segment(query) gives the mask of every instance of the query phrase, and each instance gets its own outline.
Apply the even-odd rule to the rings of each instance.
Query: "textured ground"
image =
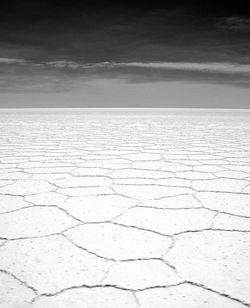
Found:
[[[181,112],[154,115],[130,114],[85,115],[81,112],[23,112],[0,112],[0,308],[7,308],[91,308],[125,307],[150,308],[240,308],[250,305],[250,115],[241,113],[189,113]]]

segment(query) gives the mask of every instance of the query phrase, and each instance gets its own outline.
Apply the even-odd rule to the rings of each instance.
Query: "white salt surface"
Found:
[[[250,306],[250,273],[249,269],[250,251],[250,112],[242,110],[142,109],[7,109],[0,112],[0,308],[106,308],[110,307],[165,308],[237,308]]]

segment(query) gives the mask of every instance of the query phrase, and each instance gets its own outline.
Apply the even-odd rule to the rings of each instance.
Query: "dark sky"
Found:
[[[123,1],[31,0],[10,0],[1,4],[0,17],[0,107],[81,106],[124,107],[129,106],[156,107],[212,107],[245,108],[249,107],[245,97],[249,94],[250,74],[250,9],[249,0],[227,1],[135,1]],[[225,95],[232,97],[231,93],[234,88],[237,103],[213,99],[210,104],[209,97],[203,97],[211,86],[220,91],[225,88]],[[179,92],[181,86],[190,88],[194,93],[189,100],[177,95],[169,94]],[[153,88],[155,103],[144,99],[140,92],[149,87]],[[128,94],[127,100],[119,99],[118,93]],[[65,103],[59,99],[64,93],[69,98]],[[198,101],[192,103],[193,97]],[[42,97],[47,100],[44,104]],[[101,103],[102,94],[104,99]]]

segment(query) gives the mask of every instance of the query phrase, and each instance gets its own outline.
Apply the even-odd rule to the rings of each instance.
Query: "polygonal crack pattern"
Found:
[[[65,112],[45,111],[41,117],[37,112],[23,111],[18,114],[9,111],[0,113],[0,308],[62,308],[95,307],[148,308],[162,307],[181,308],[231,308],[250,307],[250,273],[249,269],[250,251],[250,126],[249,116],[214,113],[214,117],[201,116],[194,113],[176,113],[155,116],[151,115],[102,114],[70,111]]]

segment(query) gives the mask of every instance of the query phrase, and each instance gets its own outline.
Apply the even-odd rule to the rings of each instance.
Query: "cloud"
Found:
[[[246,32],[250,31],[250,18],[234,16],[229,17],[221,18],[217,24],[215,25],[219,28],[221,28],[225,30],[231,30],[237,32]]]
[[[116,63],[108,62],[93,63],[89,63],[83,64],[72,61],[67,61],[61,60],[59,61],[55,61],[45,62],[45,65],[50,67],[59,68],[78,69],[86,69],[99,68],[108,67],[112,67],[116,65]]]
[[[205,63],[183,62],[106,62],[94,63],[82,64],[74,62],[66,61],[55,61],[53,62],[48,62],[45,64],[56,68],[85,69],[111,68],[118,68],[129,67],[150,69],[161,70],[167,70],[190,71],[203,72],[224,73],[237,73],[250,74],[250,64],[245,64],[229,63],[225,62],[223,63],[209,62]]]
[[[82,66],[81,64],[71,61],[66,61],[63,60],[59,61],[52,61],[44,63],[48,66],[49,66],[57,68],[67,68],[74,69],[81,68]]]
[[[207,72],[228,74],[235,73],[246,74],[250,74],[250,64],[245,64],[225,62],[198,62],[200,63],[192,62],[110,62],[88,63],[80,63],[72,61],[63,60],[44,62],[33,62],[23,59],[0,58],[0,64],[18,64],[34,66],[49,67],[57,69],[68,69],[72,70],[79,69],[101,69],[105,68],[109,69],[116,68],[122,68],[129,67],[149,69],[162,70],[172,70],[198,72]]]
[[[28,61],[24,59],[20,59],[4,58],[0,58],[0,64],[27,64],[28,62]]]
[[[111,65],[117,66],[136,67],[158,69],[175,70],[192,71],[205,72],[228,73],[245,73],[250,74],[250,64],[244,64],[224,63],[220,63],[212,62],[204,63],[182,62],[131,62],[127,63],[115,63]]]
[[[75,87],[80,82],[86,82],[100,78],[118,80],[122,80],[132,84],[146,83],[169,82],[175,81],[182,82],[217,84],[225,84],[237,87],[249,87],[250,81],[250,64],[244,64],[225,62],[144,62],[107,62],[87,63],[65,60],[45,61],[35,61],[20,59],[4,58],[0,58],[0,91],[5,92],[20,92],[24,91],[43,92],[62,92],[69,91]]]

